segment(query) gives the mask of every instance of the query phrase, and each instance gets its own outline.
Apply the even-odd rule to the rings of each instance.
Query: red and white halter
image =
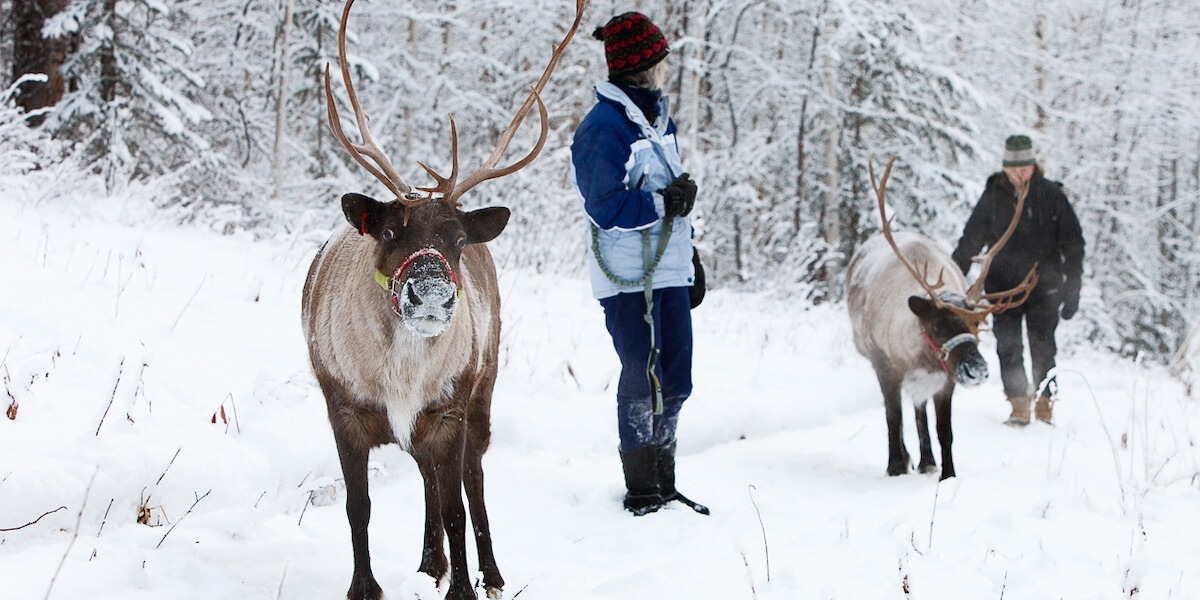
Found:
[[[439,260],[448,272],[452,283],[455,287],[459,298],[463,296],[463,289],[452,266],[442,253],[431,247],[427,247],[412,253],[406,258],[390,277],[376,269],[375,274],[375,281],[390,294],[393,309],[397,314],[401,314],[399,302],[401,290],[399,284],[399,280],[406,269],[415,261],[426,256],[432,256]]]

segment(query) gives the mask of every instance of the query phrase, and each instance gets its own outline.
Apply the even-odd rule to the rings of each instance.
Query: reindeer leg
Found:
[[[952,449],[953,435],[951,425],[951,401],[955,386],[954,379],[950,379],[945,387],[934,396],[934,402],[937,421],[936,426],[942,457],[942,480],[956,476],[952,455]]]
[[[931,445],[931,439],[929,431],[928,422],[927,401],[923,401],[918,404],[914,402],[914,411],[919,439],[920,451],[920,459],[918,467],[918,471],[923,474],[933,473],[937,471],[937,463],[933,456]]]
[[[489,596],[498,598],[505,582],[495,561],[489,522],[484,498],[484,472],[482,466],[482,457],[490,443],[490,385],[487,397],[472,399],[464,461],[464,484],[478,552],[479,567],[483,574],[483,582]]]
[[[471,519],[473,525],[480,567],[483,574],[483,581],[490,598],[494,594],[498,597],[499,591],[503,589],[504,581],[495,560],[488,517],[484,500],[484,475],[481,463],[482,454],[468,445],[467,454],[464,460],[464,481]]]
[[[351,600],[379,600],[382,596],[382,590],[373,575],[370,563],[368,539],[368,526],[370,518],[371,504],[368,493],[367,466],[369,447],[359,441],[362,437],[338,427],[335,421],[334,434],[347,491],[346,509],[350,527],[353,553],[354,571],[347,598]]]
[[[889,456],[887,474],[891,476],[906,474],[909,469],[909,456],[903,441],[903,425],[900,381],[884,375],[882,370],[877,369],[880,385],[884,398],[885,414],[888,426]]]
[[[465,402],[450,400],[450,406],[439,407],[418,416],[414,432],[422,432],[414,437],[414,457],[428,466],[422,468],[422,474],[429,472],[437,491],[437,510],[449,544],[449,584],[444,600],[476,600],[467,569],[465,536],[466,522],[466,511],[462,500],[463,464],[466,437],[464,411],[460,408]],[[427,525],[432,521],[427,516]]]
[[[437,470],[430,456],[426,453],[413,452],[413,456],[423,480],[425,500],[425,521],[422,556],[418,571],[428,575],[440,584],[448,569],[448,563],[444,550],[443,529],[436,475]]]

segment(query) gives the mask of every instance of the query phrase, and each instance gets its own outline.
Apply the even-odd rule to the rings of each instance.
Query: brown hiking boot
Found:
[[[1007,397],[1012,407],[1012,412],[1005,424],[1014,427],[1024,427],[1030,423],[1030,406],[1032,399],[1030,396],[1020,396],[1016,397]]]
[[[1053,404],[1054,400],[1048,396],[1040,396],[1036,403],[1034,411],[1035,416],[1038,420],[1049,424],[1053,424]]]

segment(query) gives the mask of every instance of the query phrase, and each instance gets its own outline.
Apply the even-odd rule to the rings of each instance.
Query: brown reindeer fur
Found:
[[[899,262],[884,238],[876,236],[864,243],[849,264],[847,272],[847,291],[856,347],[861,354],[874,362],[886,358],[892,369],[906,373],[917,368],[941,372],[941,368],[927,346],[914,344],[913,340],[921,340],[920,323],[904,302],[908,296],[929,296]],[[928,265],[931,278],[935,280],[941,275],[945,283],[944,290],[964,295],[967,287],[961,272],[947,254],[938,248],[932,240],[911,232],[896,232],[893,237],[910,262],[916,265]]]
[[[936,353],[922,337],[923,324],[910,307],[909,297],[929,298],[928,294],[899,261],[883,236],[875,236],[866,242],[852,258],[847,271],[847,301],[857,350],[871,361],[883,393],[889,432],[889,476],[908,472],[909,459],[902,434],[901,389],[913,400],[921,451],[920,472],[934,472],[936,468],[929,436],[926,403],[931,396],[934,400],[938,435],[943,461],[942,478],[953,477],[955,473],[951,453],[950,402],[955,386],[954,367],[964,352],[978,353],[973,344],[955,350],[947,360],[949,370],[943,368]],[[965,280],[951,258],[931,240],[917,234],[903,232],[894,234],[897,245],[909,261],[920,268],[927,264],[930,279],[942,278],[944,286],[939,293],[943,300],[951,301],[956,296],[962,296],[967,288]],[[966,330],[966,324],[945,310],[938,313],[939,324]],[[926,329],[935,324],[926,322]]]
[[[366,465],[370,448],[396,441],[415,458],[424,480],[426,504],[424,547],[419,570],[439,580],[450,574],[446,599],[475,598],[466,564],[465,536],[467,532],[461,491],[465,486],[484,586],[494,592],[504,585],[494,559],[483,494],[482,456],[490,441],[490,404],[496,377],[500,327],[498,283],[492,258],[484,243],[469,243],[460,253],[443,249],[464,291],[445,330],[431,338],[414,335],[392,309],[390,294],[374,281],[375,268],[391,274],[411,249],[404,247],[393,253],[381,249],[376,223],[366,236],[349,227],[333,237],[312,262],[304,289],[302,319],[314,372],[324,394],[347,488],[347,503],[355,565],[348,598],[381,598],[381,591],[371,571],[367,534],[371,503],[367,492]],[[464,214],[434,202],[414,210],[405,234],[434,241],[453,219],[462,221]],[[401,229],[402,208],[389,211],[382,225]],[[443,531],[450,542],[449,565],[443,547]],[[359,223],[348,211],[347,220]]]

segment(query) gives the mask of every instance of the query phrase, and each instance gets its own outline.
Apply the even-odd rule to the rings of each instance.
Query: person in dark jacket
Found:
[[[575,182],[588,223],[589,261],[593,292],[603,308],[608,329],[622,366],[616,393],[620,456],[627,490],[623,507],[639,516],[655,511],[671,501],[679,501],[706,515],[709,509],[686,498],[675,487],[676,426],[681,407],[692,391],[692,327],[690,309],[695,302],[689,291],[697,280],[690,215],[698,188],[682,167],[667,100],[660,91],[669,45],[660,30],[643,14],[630,12],[617,15],[592,34],[604,43],[609,77],[595,86],[598,101],[578,127],[571,148]]]
[[[984,285],[987,292],[1005,291],[1017,287],[1032,267],[1037,266],[1038,282],[1024,304],[992,317],[1004,390],[1013,409],[1007,424],[1020,427],[1029,424],[1033,394],[1026,376],[1023,354],[1022,322],[1027,330],[1035,391],[1039,391],[1035,411],[1038,420],[1051,423],[1056,382],[1045,378],[1055,365],[1056,344],[1055,331],[1060,319],[1071,319],[1078,309],[1084,256],[1084,241],[1079,221],[1064,192],[1060,183],[1046,179],[1035,158],[1032,142],[1028,136],[1014,135],[1007,138],[1002,171],[989,176],[984,192],[965,225],[963,234],[952,257],[966,275],[974,257],[999,239],[1012,220],[1019,186],[1029,186],[1023,212],[1011,238],[994,258]]]

